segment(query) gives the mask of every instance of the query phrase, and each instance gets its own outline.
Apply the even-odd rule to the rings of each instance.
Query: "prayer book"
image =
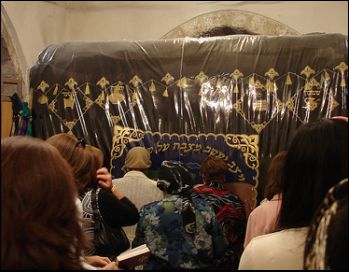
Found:
[[[145,264],[148,260],[151,254],[150,250],[149,249],[146,244],[137,247],[122,253],[122,254],[118,255],[116,259],[117,264],[120,268],[127,269],[132,269],[137,266]]]

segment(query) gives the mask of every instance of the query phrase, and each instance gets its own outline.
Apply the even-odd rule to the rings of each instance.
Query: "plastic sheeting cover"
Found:
[[[288,140],[298,126],[318,118],[339,115],[347,115],[347,37],[340,34],[320,34],[297,36],[253,36],[241,35],[212,38],[188,38],[171,40],[103,42],[97,43],[67,43],[50,45],[40,55],[30,74],[30,84],[33,95],[33,135],[44,139],[56,133],[67,132],[86,139],[88,143],[101,148],[105,155],[106,163],[115,178],[123,175],[123,162],[128,149],[136,145],[144,146],[151,151],[154,171],[164,159],[176,159],[185,162],[199,183],[199,164],[205,156],[211,155],[223,158],[229,165],[228,182],[246,182],[257,186],[259,182],[264,182],[266,166],[273,155],[286,148]]]

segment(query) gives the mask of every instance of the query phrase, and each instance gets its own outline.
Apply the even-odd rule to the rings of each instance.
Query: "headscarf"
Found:
[[[331,270],[344,269],[348,268],[348,261],[347,256],[348,246],[347,242],[348,228],[348,179],[344,179],[329,190],[317,212],[310,226],[305,246],[304,263],[304,269],[309,270]]]
[[[192,177],[190,173],[181,162],[177,161],[163,161],[160,168],[159,173],[159,180],[156,185],[163,191],[165,191],[169,194],[177,194],[182,200],[182,209],[181,213],[183,221],[183,226],[186,232],[190,234],[194,234],[196,228],[195,205],[192,198],[198,196],[196,192],[193,190],[192,183]]]
[[[183,191],[185,189],[191,188],[193,184],[192,177],[190,173],[184,165],[184,164],[178,161],[163,161],[159,170],[159,174],[158,176],[159,180],[157,184],[159,188],[163,191],[167,192],[169,194],[176,194]]]
[[[125,161],[125,167],[129,169],[146,169],[150,168],[151,164],[150,155],[149,151],[146,148],[139,146],[130,149],[126,156]]]

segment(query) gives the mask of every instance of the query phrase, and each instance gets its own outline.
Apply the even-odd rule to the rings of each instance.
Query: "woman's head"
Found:
[[[342,120],[321,119],[301,126],[296,132],[289,146],[282,177],[283,187],[282,193],[283,197],[280,213],[280,227],[284,228],[308,226],[316,210],[330,187],[337,183],[348,175],[348,123]]]
[[[97,181],[96,177],[96,173],[99,168],[103,167],[104,156],[102,151],[100,149],[90,145],[86,145],[85,150],[89,155],[88,157],[92,160],[91,165],[91,169],[90,173],[91,175],[91,179],[86,188],[85,186],[85,190],[89,189],[90,188],[96,188],[98,184]]]
[[[64,159],[66,159],[70,166],[72,167],[75,179],[76,185],[80,194],[86,191],[87,189],[96,178],[96,169],[94,168],[95,162],[95,156],[90,151],[82,137],[78,139],[73,136],[64,133],[60,133],[50,137],[45,141],[57,148],[60,153]]]
[[[42,268],[49,269],[80,269],[80,257],[86,244],[86,240],[81,228],[80,221],[76,204],[77,193],[71,168],[55,148],[41,140],[22,136],[15,136],[1,140],[1,268],[15,269],[38,269]]]
[[[304,268],[308,270],[347,270],[348,266],[348,191],[348,179],[344,179],[329,190],[324,200],[319,207],[313,220],[310,226],[306,241],[304,253]]]
[[[213,182],[224,183],[226,178],[227,170],[228,172],[228,167],[227,165],[222,159],[213,157],[207,157],[202,161],[200,169],[200,173],[205,184]]]
[[[271,200],[275,194],[277,194],[281,193],[282,189],[281,177],[285,160],[286,158],[287,153],[286,151],[282,151],[280,152],[274,156],[270,163],[268,168],[267,183],[265,190],[264,196],[269,200]]]
[[[185,166],[181,162],[177,161],[163,161],[159,170],[159,174],[158,176],[159,180],[157,184],[160,190],[167,192],[169,194],[174,194],[182,191],[182,189],[192,187],[192,177],[190,173]]]
[[[149,151],[145,148],[141,146],[138,146],[131,148],[128,152],[125,159],[125,166],[128,171],[134,170],[143,171],[150,168],[151,164],[152,164]]]

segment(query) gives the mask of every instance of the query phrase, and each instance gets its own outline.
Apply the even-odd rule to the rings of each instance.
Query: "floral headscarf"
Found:
[[[348,267],[347,258],[348,212],[348,179],[344,179],[329,190],[323,202],[319,208],[315,216],[309,229],[305,247],[304,269],[309,270],[321,270],[344,269]]]
[[[184,164],[178,161],[163,161],[160,168],[159,173],[159,180],[157,184],[159,188],[163,191],[165,191],[169,194],[176,194],[183,191],[184,189],[188,189],[192,187],[192,177],[190,173],[184,165]]]

